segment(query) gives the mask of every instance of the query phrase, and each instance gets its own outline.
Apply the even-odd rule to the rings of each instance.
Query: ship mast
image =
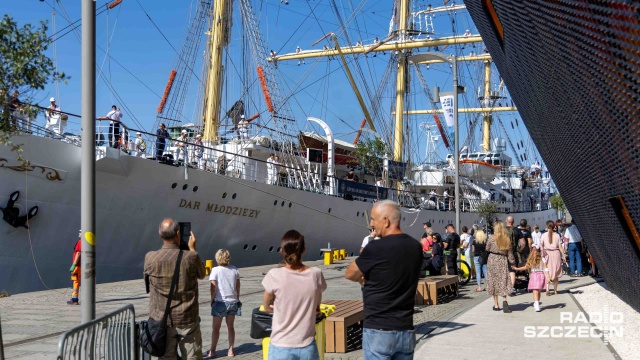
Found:
[[[490,130],[492,122],[492,112],[487,112],[483,114],[483,125],[482,148],[482,152],[489,152],[491,147],[490,146],[491,137]],[[484,61],[484,87],[483,108],[490,108],[491,106],[490,102],[491,98],[490,86],[491,66],[491,61]]]
[[[227,15],[230,10],[226,8],[231,6],[231,0],[215,0],[214,7],[214,13],[210,33],[209,48],[210,64],[206,84],[204,106],[204,116],[203,120],[204,128],[203,141],[211,143],[217,142],[220,122],[219,115],[220,115],[223,72],[222,60],[223,48],[228,45],[229,32],[227,19]]]
[[[407,70],[407,53],[400,50],[396,86],[396,103],[394,137],[394,144],[393,161],[402,162],[403,158],[403,148],[404,98],[406,92]],[[403,42],[406,38],[407,22],[409,14],[410,4],[410,0],[401,0],[400,2],[398,32],[399,41]]]

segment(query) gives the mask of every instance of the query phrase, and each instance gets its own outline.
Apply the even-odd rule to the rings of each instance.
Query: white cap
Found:
[[[187,130],[183,129],[181,132],[181,133],[186,134],[187,132]]]
[[[54,97],[51,97],[50,100],[50,102],[55,102],[56,101]]]
[[[136,135],[141,135],[141,132],[137,132]]]
[[[201,138],[202,136],[203,135],[199,134],[195,137],[197,138]]]

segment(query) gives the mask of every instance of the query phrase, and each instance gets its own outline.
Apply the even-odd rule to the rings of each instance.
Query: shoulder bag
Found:
[[[166,336],[167,320],[170,310],[171,301],[173,297],[175,288],[178,282],[178,278],[183,251],[180,250],[177,260],[169,293],[163,318],[161,322],[151,318],[146,321],[142,321],[139,325],[140,332],[139,337],[140,345],[143,351],[153,356],[160,357],[164,355],[166,351]]]

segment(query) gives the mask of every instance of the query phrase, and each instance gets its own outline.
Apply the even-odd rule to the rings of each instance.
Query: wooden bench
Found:
[[[420,282],[424,281],[426,288],[423,290],[427,293],[427,298],[426,303],[430,305],[437,305],[438,296],[437,295],[438,289],[444,288],[453,292],[456,298],[458,295],[458,284],[459,280],[457,275],[438,275],[436,276],[431,276],[426,278],[420,279],[419,286],[420,288]]]
[[[428,305],[429,303],[429,295],[427,287],[427,283],[428,277],[424,278],[420,278],[418,281],[418,284],[415,297],[415,304],[418,305]]]
[[[364,312],[363,302],[359,300],[323,300],[322,303],[336,306],[336,311],[326,318],[325,322],[326,344],[326,348],[325,352],[330,353],[346,353],[348,348],[353,348],[353,345],[361,344],[361,331],[354,331],[353,325],[363,320]]]

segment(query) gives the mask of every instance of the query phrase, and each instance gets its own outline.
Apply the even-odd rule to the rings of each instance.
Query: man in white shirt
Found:
[[[277,175],[277,168],[274,163],[275,163],[275,156],[274,154],[270,154],[269,158],[267,160],[267,172],[268,178],[267,180],[268,184],[273,185],[276,183]]]
[[[248,130],[249,122],[245,120],[245,116],[244,115],[240,115],[240,120],[238,124],[238,129],[240,138],[243,139],[247,139],[248,137]]]
[[[176,139],[176,143],[175,162],[177,163],[179,162],[181,151],[184,155],[184,163],[188,163],[188,154],[186,141],[187,139],[187,130],[183,129],[180,136]]]
[[[375,230],[376,229],[370,228],[370,235],[366,236],[363,240],[360,250],[360,253],[363,253],[362,252],[367,245],[372,241],[380,239],[380,237],[377,237]]]
[[[146,144],[142,138],[140,132],[137,132],[136,135],[135,145],[134,147],[135,151],[135,155],[136,157],[140,157],[145,154],[146,148]]]
[[[541,247],[541,238],[542,234],[539,230],[539,227],[536,223],[533,228],[534,231],[531,233],[533,246],[540,250]]]
[[[108,135],[109,141],[110,146],[114,148],[119,148],[120,132],[120,123],[123,116],[122,112],[120,110],[116,105],[112,105],[111,111],[107,115],[103,117],[97,118],[100,120],[109,120],[109,131]]]
[[[571,225],[565,230],[564,237],[568,243],[568,248],[570,263],[570,267],[571,277],[582,277],[582,261],[581,254],[585,251],[582,242],[582,238],[577,228],[573,219],[572,218]]]
[[[50,105],[47,109],[45,113],[45,117],[47,121],[45,128],[47,131],[56,133],[58,135],[62,133],[63,128],[62,124],[60,111],[61,111],[60,107],[56,105],[56,99],[52,97],[50,99]]]

